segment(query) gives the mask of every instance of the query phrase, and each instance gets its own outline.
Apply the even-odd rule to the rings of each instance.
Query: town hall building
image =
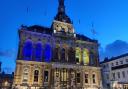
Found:
[[[101,86],[101,73],[99,65],[98,41],[96,40],[91,39],[83,35],[78,34],[76,33],[71,20],[67,15],[65,11],[65,9],[64,0],[58,0],[58,4],[59,4],[57,15],[55,16],[54,20],[49,28],[47,27],[37,25],[29,26],[22,26],[19,30],[19,45],[18,54],[16,62],[16,67],[15,71],[14,76],[13,88],[22,89],[99,89]]]

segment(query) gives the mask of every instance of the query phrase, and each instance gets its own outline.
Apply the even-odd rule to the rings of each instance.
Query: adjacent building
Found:
[[[102,70],[103,86],[107,89],[111,89],[109,88],[116,89],[128,89],[128,52],[127,54],[119,55],[121,56],[114,57],[110,59],[106,59],[102,62],[101,63]]]
[[[0,89],[12,89],[13,80],[14,74],[15,73],[9,74],[5,74],[4,72],[0,74]]]
[[[4,72],[1,71],[1,65],[2,63],[0,61],[0,89],[12,89],[13,80],[14,76],[14,73],[10,74],[8,74]]]
[[[58,0],[59,2],[58,12],[53,21],[51,27],[46,27],[37,25],[31,26],[22,26],[19,30],[19,47],[18,54],[16,62],[16,67],[14,77],[13,88],[22,89],[75,89],[99,89],[101,86],[101,73],[99,65],[98,40],[93,40],[83,35],[78,34],[76,33],[71,20],[67,15],[65,11],[65,9],[64,0]]]

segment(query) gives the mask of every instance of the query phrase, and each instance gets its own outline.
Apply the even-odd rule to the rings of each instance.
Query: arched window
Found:
[[[48,44],[46,44],[45,47],[44,54],[44,58],[45,62],[50,62],[51,60],[52,54],[52,50],[50,45]]]
[[[89,64],[89,53],[88,49],[85,49],[84,47],[83,52],[83,64]]]
[[[71,46],[68,51],[68,62],[74,63],[75,61],[75,51]]]
[[[67,61],[65,59],[65,50],[66,49],[62,48],[61,53],[61,61],[63,62]]]
[[[34,73],[34,82],[38,82],[39,75],[39,71],[37,70],[35,70]]]
[[[33,45],[31,40],[27,40],[24,44],[23,49],[23,55],[25,60],[31,60],[32,59],[32,55]]]
[[[93,52],[90,52],[90,65],[95,66],[95,62],[96,60]]]
[[[59,47],[56,47],[54,50],[54,61],[59,61],[59,57],[58,53],[59,51]]]
[[[75,55],[76,59],[76,63],[81,63],[81,49],[78,47],[77,46]]]
[[[41,42],[39,42],[36,44],[35,53],[35,57],[36,61],[41,61],[42,59],[42,46]]]

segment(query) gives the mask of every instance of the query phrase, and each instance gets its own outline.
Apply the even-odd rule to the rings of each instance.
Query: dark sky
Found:
[[[73,24],[76,32],[88,36],[88,37],[98,39],[100,44],[101,54],[105,52],[109,45],[110,43],[112,46],[113,42],[115,44],[114,40],[121,40],[117,42],[125,42],[127,45],[128,39],[128,0],[66,0],[65,3],[66,8],[66,12],[70,17],[73,21]],[[31,25],[36,25],[34,24],[50,27],[54,17],[56,15],[57,11],[58,4],[57,0],[0,0],[0,51],[0,59],[3,63],[2,65],[3,69],[8,70],[8,72],[14,70],[15,66],[15,61],[17,53],[18,43],[18,32],[17,34],[18,29],[22,24],[30,26]],[[91,32],[92,25],[90,24],[94,23],[94,27],[96,32],[97,32],[97,35],[93,36]],[[106,55],[108,56],[112,55],[110,54],[111,55]]]

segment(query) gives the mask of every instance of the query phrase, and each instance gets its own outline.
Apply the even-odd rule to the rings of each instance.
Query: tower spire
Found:
[[[72,23],[71,22],[70,18],[66,15],[64,1],[66,0],[58,0],[58,4],[59,4],[58,8],[58,12],[56,16],[55,15],[55,20],[68,23]]]
[[[65,9],[64,0],[58,0],[59,4],[58,11],[60,13],[65,13]]]

